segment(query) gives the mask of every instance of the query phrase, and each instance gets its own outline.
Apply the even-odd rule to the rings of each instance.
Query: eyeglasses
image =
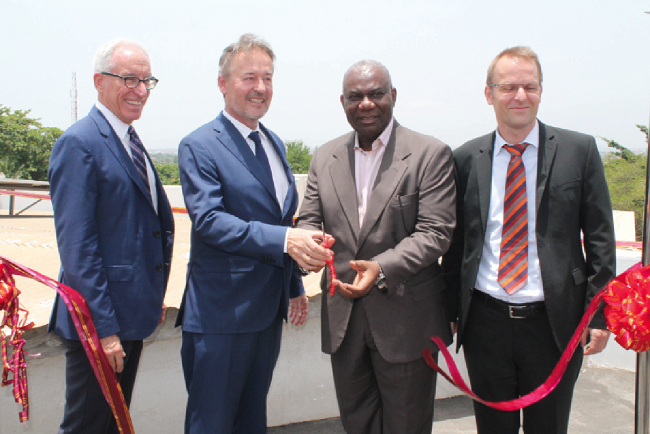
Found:
[[[540,84],[533,82],[532,83],[520,84],[505,83],[499,84],[492,84],[488,86],[490,87],[497,88],[501,94],[506,95],[517,93],[521,87],[528,94],[536,94],[540,92],[541,86]]]
[[[108,72],[102,72],[103,75],[107,75],[123,79],[126,87],[132,89],[139,87],[140,82],[144,83],[146,89],[150,90],[155,88],[159,80],[154,77],[150,77],[143,79],[138,78],[140,77],[130,76],[123,76],[116,74]]]

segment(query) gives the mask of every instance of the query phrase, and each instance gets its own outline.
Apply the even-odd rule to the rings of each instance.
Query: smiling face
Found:
[[[98,94],[98,100],[123,122],[129,124],[141,117],[143,108],[149,96],[150,90],[146,89],[144,83],[140,82],[137,88],[131,89],[126,87],[123,79],[116,77],[104,75],[99,72],[95,72],[94,81]],[[145,54],[139,48],[127,46],[121,46],[116,48],[112,56],[113,68],[109,72],[123,76],[134,76],[144,79],[152,76],[150,63]]]
[[[219,76],[218,81],[220,91],[225,95],[225,110],[236,119],[253,130],[257,128],[257,121],[264,116],[269,109],[273,93],[272,81],[273,75],[273,62],[270,56],[260,49],[254,49],[250,51],[238,53],[232,60],[230,70],[226,77]]]
[[[368,66],[358,70],[350,71],[345,79],[341,99],[348,121],[357,134],[360,146],[365,150],[371,149],[373,143],[382,133],[391,121],[397,93],[396,89],[391,87],[389,78],[383,70],[375,66]]]
[[[519,87],[515,93],[505,94],[497,87],[485,86],[485,96],[488,103],[494,107],[499,133],[508,143],[515,144],[523,141],[534,126],[541,98],[542,89],[540,84],[539,92],[526,92],[523,86]],[[540,78],[536,64],[531,59],[503,56],[495,65],[492,84],[517,84],[540,83]]]

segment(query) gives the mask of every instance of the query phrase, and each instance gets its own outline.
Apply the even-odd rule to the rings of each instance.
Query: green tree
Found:
[[[30,110],[19,110],[13,111],[8,107],[0,105],[0,157],[0,169],[8,179],[12,177],[35,180],[47,180],[47,173],[51,148],[64,131],[54,127],[43,127],[40,120],[28,117]]]
[[[298,140],[294,141],[284,141],[288,162],[294,174],[307,174],[308,172],[312,157],[312,152],[307,146],[303,144],[302,140]]]
[[[165,164],[155,163],[154,161],[154,165],[158,173],[160,178],[163,185],[180,185],[180,178],[178,164],[174,163]]]
[[[634,211],[637,240],[641,240],[643,228],[643,212],[645,199],[647,154],[636,154],[615,141],[601,137],[610,147],[616,150],[603,158],[604,169],[614,210]],[[645,134],[647,140],[648,128],[642,125],[635,125]]]

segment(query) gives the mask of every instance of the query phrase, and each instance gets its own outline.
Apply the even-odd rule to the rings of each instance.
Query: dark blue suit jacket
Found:
[[[58,246],[62,264],[60,281],[81,293],[87,300],[100,339],[116,333],[123,340],[140,340],[149,336],[158,325],[171,264],[174,229],[173,215],[166,195],[155,171],[158,200],[158,215],[156,213],[144,183],[122,143],[99,110],[93,106],[88,116],[73,125],[59,138],[52,150],[48,175],[54,211]],[[57,295],[48,330],[68,339],[79,339],[66,307]]]
[[[287,161],[283,144],[279,137],[262,126],[262,130],[273,144],[283,163],[289,186],[282,213],[272,189],[272,181],[265,175],[254,154],[238,130],[221,113],[217,118],[194,131],[182,140],[179,147],[179,170],[186,206],[192,221],[191,252],[187,275],[187,285],[177,321],[184,331],[199,333],[244,333],[260,331],[268,327],[280,312],[286,318],[289,299],[305,292],[294,261],[284,251],[286,228],[291,226],[298,202],[295,182]]]

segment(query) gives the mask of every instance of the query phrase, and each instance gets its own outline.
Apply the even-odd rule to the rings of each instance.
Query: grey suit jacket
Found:
[[[540,122],[540,145],[538,151],[538,168],[536,198],[536,238],[546,307],[556,343],[561,350],[565,348],[592,298],[615,274],[615,243],[611,203],[600,157],[593,137],[571,131],[546,126]],[[493,150],[495,136],[494,132],[468,142],[454,151],[458,193],[458,222],[452,246],[443,259],[443,265],[448,285],[459,294],[459,346],[462,345],[463,332],[481,259],[490,201]],[[590,325],[595,328],[606,328],[601,311]],[[584,236],[584,253],[580,235]]]
[[[354,168],[354,131],[327,143],[316,150],[310,168],[307,188],[298,219],[298,227],[319,229],[322,221],[326,231],[337,239],[333,247],[338,278],[347,283],[353,282],[356,272],[349,267],[349,260],[376,260],[385,272],[388,291],[384,294],[374,287],[360,302],[364,303],[374,340],[382,357],[390,362],[407,362],[419,358],[424,347],[436,349],[429,337],[438,335],[449,345],[452,340],[445,300],[445,286],[438,260],[448,249],[455,224],[455,189],[451,148],[434,138],[401,127],[396,121],[377,175],[363,224],[359,223]],[[323,290],[322,311],[322,350],[331,354],[337,351],[345,335],[353,302],[337,293],[332,297],[328,296],[329,274],[325,269],[321,285]]]

